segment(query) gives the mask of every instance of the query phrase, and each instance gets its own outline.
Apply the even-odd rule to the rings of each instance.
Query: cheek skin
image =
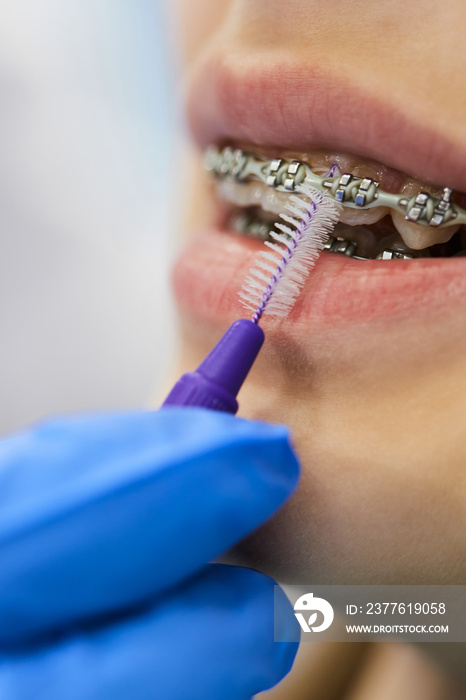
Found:
[[[232,0],[198,0],[194,3],[190,0],[175,0],[174,9],[177,33],[180,39],[179,43],[181,56],[185,69],[189,69],[191,63],[197,56],[222,24],[231,8]]]

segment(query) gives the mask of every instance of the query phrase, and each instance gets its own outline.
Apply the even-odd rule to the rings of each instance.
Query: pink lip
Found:
[[[291,313],[286,319],[287,327],[312,327],[313,333],[343,324],[366,322],[376,318],[413,320],[413,313],[426,312],[429,318],[445,309],[454,307],[455,300],[464,300],[466,292],[466,277],[464,273],[464,259],[422,259],[411,261],[356,261],[341,255],[324,253],[320,257]],[[174,270],[175,293],[180,306],[192,317],[217,324],[252,315],[244,310],[238,298],[238,291],[247,272],[254,263],[262,244],[243,237],[231,235],[218,229],[213,228],[198,235],[183,252]]]
[[[265,63],[243,53],[213,54],[204,64],[191,85],[188,102],[188,113],[192,131],[202,149],[213,143],[236,143],[278,150],[285,149],[303,151],[318,148],[332,149],[367,157],[439,186],[448,186],[460,191],[466,191],[466,139],[458,133],[452,141],[443,133],[448,122],[439,105],[436,113],[433,107],[417,101],[406,102],[410,95],[399,98],[390,94],[381,86],[366,87],[358,83],[357,76],[339,72],[321,62],[318,66],[299,63],[292,57],[287,59],[282,56],[279,64]]]

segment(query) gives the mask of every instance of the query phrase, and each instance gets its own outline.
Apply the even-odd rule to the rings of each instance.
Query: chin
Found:
[[[266,343],[239,397],[241,417],[289,425],[303,471],[297,492],[271,520],[228,553],[228,561],[257,568],[285,583],[368,584],[455,584],[464,580],[464,487],[463,466],[466,461],[464,425],[466,370],[462,361],[454,365],[452,356],[461,350],[456,343],[454,354],[440,334],[435,347],[413,327],[398,344],[396,354],[388,343],[377,355],[378,345],[363,341],[370,333],[365,325],[358,333],[353,327],[311,343],[300,343],[299,335],[290,339],[287,331],[266,327]],[[231,319],[217,325],[182,313],[184,336],[182,372],[197,366]],[[466,350],[466,328],[455,339]]]

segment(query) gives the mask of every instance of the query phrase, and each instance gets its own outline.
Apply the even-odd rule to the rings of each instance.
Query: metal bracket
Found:
[[[346,173],[340,177],[338,188],[335,193],[335,198],[338,202],[343,203],[348,197],[348,187],[353,179],[353,175]]]
[[[356,192],[355,204],[360,207],[364,207],[369,201],[373,201],[377,196],[377,190],[379,187],[379,183],[370,178],[364,178],[360,184],[357,193]]]

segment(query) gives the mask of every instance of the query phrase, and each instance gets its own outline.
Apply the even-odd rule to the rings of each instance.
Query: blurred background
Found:
[[[0,0],[0,314],[1,352],[0,375],[0,434],[42,417],[60,412],[105,408],[130,408],[146,404],[166,369],[174,335],[167,282],[173,224],[168,205],[178,111],[175,102],[173,52],[164,0]]]

